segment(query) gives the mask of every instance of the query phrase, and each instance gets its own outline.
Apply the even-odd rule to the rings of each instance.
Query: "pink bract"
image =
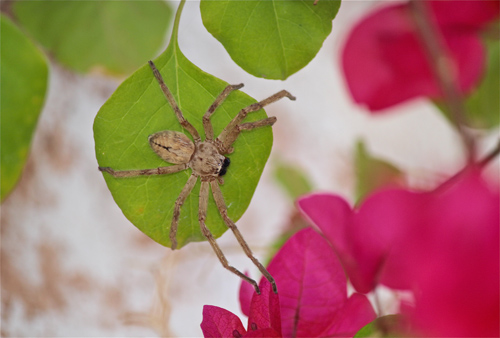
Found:
[[[272,290],[269,282],[266,280],[260,283],[261,294],[257,295],[255,292],[250,303],[248,326],[246,330],[239,318],[232,313],[224,309],[214,306],[205,305],[203,309],[203,320],[201,324],[201,328],[205,337],[236,338],[241,337],[282,337],[281,332],[279,297]]]
[[[290,238],[275,256],[269,265],[268,270],[277,281],[280,296],[282,329],[284,337],[317,337],[341,335],[347,336],[352,335],[376,317],[372,307],[364,295],[355,294],[347,298],[346,277],[339,261],[335,253],[329,245],[318,233],[311,229],[304,229]],[[245,290],[243,284],[240,293],[240,300]],[[263,278],[262,282],[266,282]]]
[[[426,210],[427,221],[430,226],[412,247],[413,252],[407,257],[413,260],[416,288],[416,307],[407,309],[415,327],[420,329],[422,335],[432,336],[475,337],[498,337],[500,333],[500,268],[499,230],[500,218],[498,187],[491,187],[475,173],[468,173],[456,184],[433,194],[432,204]]]
[[[346,81],[354,100],[358,103],[366,105],[371,111],[375,112],[417,97],[441,98],[442,94],[433,74],[429,61],[414,23],[409,3],[386,6],[367,16],[354,27],[348,37],[342,52],[342,65]],[[485,60],[485,53],[477,31],[499,16],[498,1],[433,1],[428,3],[429,10],[439,29],[446,48],[455,63],[458,79],[458,87],[464,94],[476,86],[482,74]]]
[[[224,309],[214,306],[205,305],[203,309],[203,321],[201,325],[204,337],[234,337],[240,335],[244,335],[246,331],[238,317],[232,313]]]
[[[333,194],[325,193],[307,195],[298,200],[298,205],[303,214],[310,220],[312,224],[316,225],[332,244],[340,258],[351,282],[357,291],[364,293],[371,292],[384,276],[382,272],[384,268],[394,269],[401,264],[393,261],[392,256],[388,254],[394,251],[400,241],[400,237],[404,236],[406,228],[400,225],[413,223],[416,219],[407,216],[418,212],[422,198],[417,194],[402,190],[385,190],[368,197],[358,210],[352,210],[348,203],[341,197]],[[406,289],[410,287],[410,282],[406,279],[407,273],[395,274],[402,277],[386,281],[392,287],[400,289]],[[398,268],[404,269],[404,265]]]
[[[346,276],[335,253],[325,239],[311,228],[300,231],[289,239],[278,252],[269,265],[268,270],[277,281],[279,295],[272,292],[269,282],[263,277],[260,282],[261,295],[250,294],[247,285],[243,284],[240,290],[240,300],[243,312],[249,315],[248,326],[246,331],[237,317],[228,311],[216,307],[204,306],[202,327],[205,337],[233,337],[234,330],[243,337],[260,337],[264,334],[273,337],[307,337],[352,336],[376,317],[371,305],[365,296],[357,293],[347,298]]]
[[[379,283],[397,289],[407,289],[415,291],[416,306],[405,310],[418,334],[425,336],[498,336],[500,298],[499,289],[499,202],[498,186],[493,188],[482,179],[477,171],[470,169],[453,182],[426,193],[416,193],[404,190],[384,190],[370,196],[354,211],[341,197],[331,194],[311,194],[298,200],[299,208],[324,234],[336,250],[356,290],[364,293],[372,290]]]

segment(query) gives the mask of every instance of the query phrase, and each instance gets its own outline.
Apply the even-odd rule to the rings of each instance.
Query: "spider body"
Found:
[[[194,175],[208,179],[210,178],[215,179],[225,174],[230,160],[220,154],[216,146],[210,141],[193,143],[186,135],[180,132],[167,130],[150,135],[148,139],[151,147],[157,155],[167,162],[175,164],[186,164],[187,168],[191,168]]]
[[[160,157],[165,161],[174,164],[183,164],[189,162],[196,149],[194,143],[184,134],[180,132],[167,130],[168,131],[163,131],[153,134],[148,137],[149,143],[151,147],[159,157]]]
[[[212,142],[207,141],[205,142],[200,142],[197,147],[188,165],[193,171],[193,174],[197,175],[197,176],[210,181],[218,178],[223,169],[227,170],[227,165],[225,168],[226,157],[220,154],[216,146],[212,144]]]
[[[215,240],[205,223],[207,212],[209,195],[211,190],[216,206],[224,222],[232,231],[246,254],[273,286],[273,291],[277,292],[276,284],[273,278],[265,268],[253,255],[249,247],[233,221],[229,218],[226,205],[219,185],[223,183],[222,176],[226,174],[231,160],[225,156],[233,151],[232,145],[242,131],[273,125],[277,119],[273,117],[247,123],[242,123],[247,114],[261,109],[265,106],[284,97],[295,100],[291,94],[283,90],[262,101],[253,104],[241,110],[215,139],[213,129],[210,121],[210,117],[232,91],[239,89],[244,85],[228,85],[216,98],[203,117],[203,127],[206,139],[202,141],[198,131],[185,119],[172,94],[165,84],[161,75],[153,63],[149,61],[153,73],[182,127],[186,129],[192,136],[193,141],[183,133],[169,130],[157,132],[148,137],[149,144],[155,153],[165,161],[174,165],[150,169],[126,170],[119,171],[108,167],[98,167],[101,171],[106,172],[118,178],[133,177],[147,175],[159,175],[175,173],[191,168],[192,173],[175,202],[170,229],[170,238],[172,250],[176,248],[177,244],[176,235],[182,206],[199,178],[201,181],[198,216],[201,232],[207,239],[224,267],[253,285],[258,294],[260,291],[256,282],[230,265]]]
[[[226,157],[224,161],[223,165],[220,172],[219,171],[219,176],[223,176],[225,175],[230,164],[230,159]]]

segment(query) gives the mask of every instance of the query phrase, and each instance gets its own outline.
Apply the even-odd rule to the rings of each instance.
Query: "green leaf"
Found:
[[[290,198],[294,200],[303,195],[312,191],[312,185],[302,171],[296,167],[286,164],[280,161],[276,166],[274,174],[276,180],[287,193]]]
[[[34,38],[52,54],[61,64],[81,72],[87,72],[95,68],[118,74],[129,74],[158,52],[161,47],[172,16],[172,11],[164,1],[44,1],[18,1],[13,4],[13,11],[19,21]]]
[[[181,131],[190,136],[180,125],[148,65],[144,66],[124,81],[99,111],[94,123],[94,133],[97,159],[100,166],[121,170],[154,168],[169,165],[155,154],[148,144],[148,135],[164,130],[174,130]],[[157,242],[170,247],[169,232],[175,202],[191,173],[191,168],[182,172],[167,175],[126,178],[115,178],[104,172],[105,180],[116,202],[128,219],[143,232]],[[227,83],[199,69],[182,54],[177,43],[178,20],[183,3],[180,4],[170,44],[166,50],[154,61],[185,117],[203,136],[202,117],[219,93],[226,87]],[[242,133],[233,145],[235,151],[229,155],[231,162],[221,188],[231,220],[237,221],[247,209],[271,150],[272,142],[272,128],[264,127]],[[179,248],[190,242],[206,240],[200,230],[198,218],[198,203],[200,184],[199,180],[181,210],[177,239]],[[223,104],[215,112],[211,120],[216,136],[241,109],[256,101],[239,90],[231,93]],[[211,196],[210,197],[206,224],[217,238],[227,230]],[[246,122],[267,118],[266,112],[261,110],[247,116]]]
[[[500,119],[500,59],[500,39],[486,42],[488,59],[485,75],[479,87],[469,95],[466,101],[466,109],[471,126],[479,128],[492,128],[499,125]]]
[[[369,193],[377,189],[382,187],[399,185],[403,177],[402,172],[396,167],[389,163],[371,156],[367,151],[363,142],[358,140],[355,157],[356,177],[356,192],[355,190],[356,201],[360,201],[365,196]]]
[[[362,328],[353,338],[370,337],[398,337],[407,336],[401,330],[402,327],[400,326],[402,319],[400,315],[385,315],[387,316],[380,317],[376,319]]]
[[[0,96],[0,134],[1,192],[0,196],[2,201],[13,188],[17,182],[20,176],[28,155],[32,137],[40,113],[42,108],[46,91],[48,75],[48,67],[45,57],[27,37],[6,17],[1,14],[0,19],[1,44],[0,51],[0,81],[2,88]]]
[[[487,62],[484,76],[478,87],[468,95],[464,103],[466,111],[466,121],[469,127],[486,129],[493,128],[499,125],[500,121],[500,98],[499,94],[500,88],[500,40],[485,40],[487,52]],[[448,120],[452,120],[453,118],[448,111],[444,102],[440,101],[433,102]]]
[[[221,42],[234,61],[243,69],[254,76],[271,79],[285,79],[307,65],[318,52],[332,28],[332,21],[335,17],[340,6],[340,0],[320,0],[317,5],[313,5],[314,1],[301,0],[293,1],[274,0],[258,1],[218,1],[202,0],[200,5],[203,22],[206,28],[215,38]]]

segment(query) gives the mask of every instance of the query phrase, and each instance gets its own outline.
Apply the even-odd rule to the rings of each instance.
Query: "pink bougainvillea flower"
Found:
[[[441,98],[442,94],[433,72],[415,25],[409,3],[402,3],[381,8],[366,17],[355,26],[349,35],[342,52],[342,65],[346,81],[354,100],[358,103],[366,105],[371,111],[375,112],[416,97]],[[463,92],[467,92],[477,85],[483,71],[485,60],[485,53],[477,31],[499,16],[499,1],[450,1],[427,1],[429,12],[440,32],[447,51],[455,66],[459,89]]]
[[[347,298],[346,277],[339,260],[332,248],[324,238],[312,229],[308,228],[300,231],[286,242],[269,264],[268,270],[276,280],[279,290],[281,306],[281,320],[283,337],[303,337],[352,336],[363,326],[375,318],[375,313],[365,296],[357,293]],[[244,300],[249,288],[243,283],[240,292],[240,299],[244,314],[249,312],[242,305],[249,302]]]
[[[445,1],[430,1],[431,10],[440,26],[446,29],[465,31],[475,33],[486,28],[490,23],[499,18],[500,14],[500,1],[496,0],[469,0],[453,1],[449,0]]]
[[[500,219],[498,186],[493,190],[478,175],[468,174],[459,182],[443,191],[434,193],[425,213],[427,229],[423,232],[413,231],[413,244],[407,258],[412,261],[416,287],[415,297],[416,307],[407,309],[415,328],[419,329],[421,334],[433,337],[451,336],[456,337],[500,337],[500,273],[499,269],[500,261],[499,237]]]
[[[229,337],[282,337],[281,332],[281,322],[280,313],[279,296],[272,291],[270,283],[266,280],[261,280],[260,285],[261,295],[254,293],[250,302],[248,303],[249,307],[248,312],[249,316],[247,329],[245,329],[239,318],[232,313],[219,307],[206,305],[203,309],[203,319],[201,326],[204,337],[218,337],[222,338]]]
[[[408,217],[417,214],[425,198],[418,194],[402,190],[385,190],[367,197],[358,210],[352,210],[348,203],[341,197],[333,194],[323,193],[307,195],[298,200],[298,205],[303,214],[315,225],[320,229],[335,248],[353,285],[357,291],[364,293],[370,292],[384,277],[382,273],[388,262],[393,259],[391,254],[411,223],[418,222],[416,218]],[[399,289],[409,289],[410,285],[405,273],[400,273],[401,278],[387,281],[388,286]],[[405,223],[407,227],[400,226]]]
[[[311,194],[298,200],[299,208],[324,234],[336,250],[353,285],[360,292],[369,292],[379,283],[397,289],[414,290],[416,307],[405,308],[419,335],[438,336],[498,336],[500,298],[499,289],[499,189],[492,189],[475,170],[469,170],[455,181],[431,192],[417,193],[404,190],[384,190],[369,196],[360,207],[354,210],[341,197],[331,194]]]
[[[219,308],[208,306],[204,308],[202,327],[205,337],[234,337],[233,331],[245,337],[256,336],[258,330],[270,330],[285,337],[317,337],[352,336],[364,326],[376,317],[373,308],[365,296],[357,293],[347,297],[347,281],[341,265],[335,253],[325,239],[313,229],[309,228],[300,231],[289,239],[278,252],[269,265],[268,270],[274,277],[278,286],[279,298],[272,292],[268,281],[264,277],[260,282],[262,294],[258,295],[243,282],[240,292],[240,301],[243,313],[249,315],[248,328],[244,330],[242,324],[234,314]]]

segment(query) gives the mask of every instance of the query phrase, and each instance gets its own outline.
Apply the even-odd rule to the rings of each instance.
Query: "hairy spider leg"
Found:
[[[177,246],[177,242],[176,237],[178,226],[181,208],[187,198],[191,192],[197,181],[197,175],[192,174],[184,186],[182,190],[175,203],[172,220],[169,235],[171,243],[171,250],[175,250]]]
[[[225,268],[238,276],[242,279],[248,282],[253,285],[257,293],[260,294],[260,290],[256,281],[247,276],[229,264],[226,258],[209,229],[207,227],[205,223],[207,213],[209,193],[209,182],[202,180],[201,185],[199,199],[199,220],[201,231],[207,239],[223,266]]]
[[[224,154],[230,152],[230,146],[234,141],[239,133],[240,132],[236,132],[236,137],[233,136],[234,132],[233,130],[246,118],[247,114],[253,112],[257,111],[261,109],[267,105],[277,101],[285,97],[289,98],[291,100],[297,99],[287,91],[283,90],[259,102],[253,104],[247,107],[242,109],[224,129],[216,139],[217,144],[221,144],[223,149],[221,149]],[[248,129],[252,129],[257,127],[257,124],[254,128],[247,124]],[[269,122],[262,125],[269,125],[270,120]],[[229,135],[233,135],[229,139],[228,138]]]
[[[217,181],[210,181],[213,196],[217,207],[223,219],[226,224],[233,232],[240,245],[243,249],[245,253],[257,267],[265,277],[271,284],[274,292],[277,293],[277,288],[276,283],[273,277],[261,263],[254,257],[252,252],[236,225],[229,217],[227,213],[227,208],[223,198],[223,196]]]
[[[121,171],[119,170],[115,170],[109,167],[97,167],[100,171],[108,173],[115,177],[120,178],[127,177],[142,176],[170,174],[178,172],[187,169],[188,165],[186,164],[178,164],[176,165],[169,166],[154,168],[156,169],[125,170]]]
[[[214,112],[224,101],[231,92],[235,90],[240,89],[245,85],[242,84],[235,85],[229,85],[220,93],[204,115],[203,116],[203,125],[205,133],[205,140],[213,140],[214,136],[213,129],[210,119],[211,116]]]
[[[160,73],[152,61],[148,61],[149,64],[152,70],[154,75],[158,82],[166,98],[173,110],[179,122],[192,136],[195,143],[201,141],[198,131],[185,119],[172,94],[166,85]]]
[[[232,150],[231,146],[237,138],[242,130],[250,130],[261,127],[266,126],[271,126],[277,121],[276,117],[271,117],[253,122],[245,123],[238,125],[228,134],[226,138],[222,144],[222,148],[227,149],[228,153]]]

